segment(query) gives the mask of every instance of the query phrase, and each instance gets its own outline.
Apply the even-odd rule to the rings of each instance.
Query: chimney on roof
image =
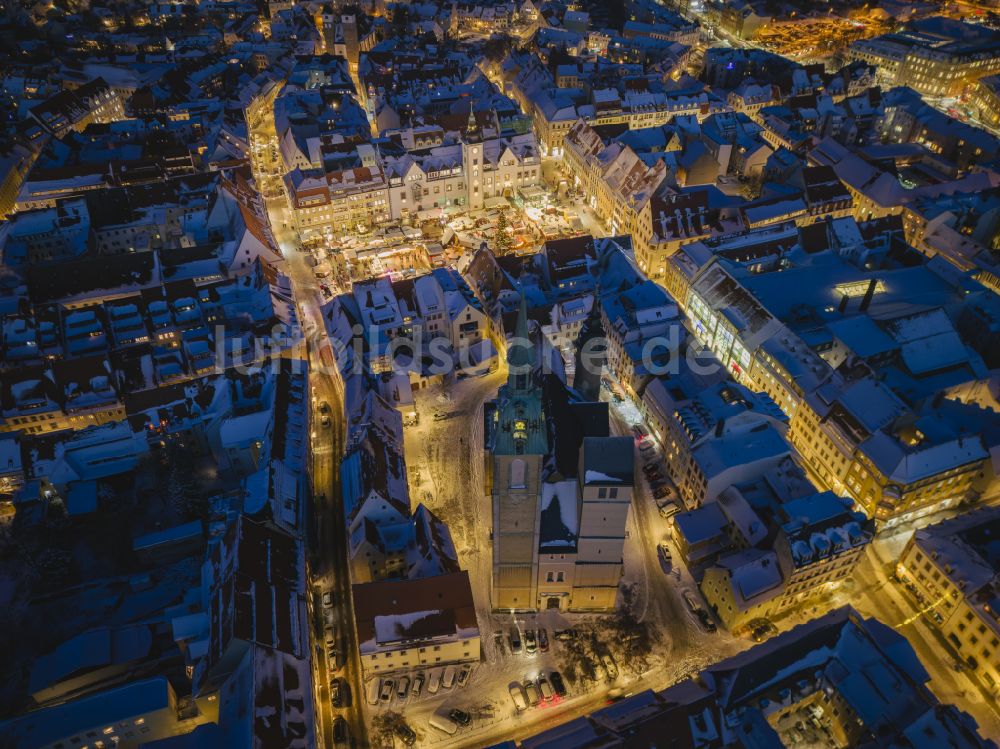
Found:
[[[870,280],[868,288],[861,303],[859,310],[861,312],[865,312],[871,303],[877,284],[877,278],[873,278]]]

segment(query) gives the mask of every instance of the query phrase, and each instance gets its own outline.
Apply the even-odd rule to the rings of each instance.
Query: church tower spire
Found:
[[[530,337],[528,321],[526,297],[522,289],[513,339],[507,352],[508,372],[508,386],[512,391],[523,393],[531,388],[532,371],[535,363],[535,349]]]
[[[474,111],[474,105],[470,102],[469,114],[464,134],[466,142],[480,142],[482,134]]]

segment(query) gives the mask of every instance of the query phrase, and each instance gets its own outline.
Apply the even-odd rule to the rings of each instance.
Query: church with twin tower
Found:
[[[493,545],[492,605],[495,610],[536,611],[544,609],[603,612],[615,610],[622,570],[624,542],[634,480],[634,451],[632,437],[610,437],[608,403],[586,401],[555,374],[543,372],[538,363],[547,352],[542,339],[531,341],[526,304],[522,296],[513,338],[507,353],[508,379],[484,410],[484,451],[486,490],[492,499]]]

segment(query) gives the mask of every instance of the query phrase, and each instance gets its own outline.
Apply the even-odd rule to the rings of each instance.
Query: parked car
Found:
[[[654,469],[654,470],[646,472],[645,473],[647,479],[651,484],[663,478],[662,474],[658,468]]]
[[[667,484],[663,484],[658,486],[653,489],[653,497],[656,499],[662,499],[667,497],[671,495],[672,491]]]
[[[757,619],[751,621],[748,626],[750,627],[752,639],[758,643],[762,642],[778,633],[777,628],[768,619]]]
[[[696,613],[702,609],[701,604],[697,597],[689,590],[685,589],[682,593],[682,596],[688,608],[692,613]]]
[[[406,676],[402,676],[397,683],[396,691],[398,697],[401,701],[406,699],[409,688],[409,678]]]
[[[549,641],[547,631],[544,627],[538,630],[538,639],[539,647],[542,652],[548,652],[549,648]]]
[[[520,683],[514,682],[509,687],[509,692],[517,710],[522,711],[528,707],[524,690]]]
[[[647,437],[639,441],[639,450],[645,457],[649,457],[655,454],[656,450],[654,442]]]
[[[448,716],[436,712],[432,713],[428,721],[431,726],[448,734],[452,735],[457,732],[459,727],[457,723]]]
[[[649,474],[659,471],[660,467],[659,463],[655,461],[651,461],[644,464],[642,469],[644,473]]]
[[[639,423],[634,423],[631,428],[635,435],[640,438],[645,438],[648,434],[648,433],[643,425]]]
[[[672,556],[671,552],[666,544],[661,542],[657,548],[657,553],[661,565],[666,572],[670,572],[672,567]]]
[[[658,513],[663,519],[669,519],[680,512],[680,509],[672,502],[667,502],[659,506]]]
[[[606,672],[609,679],[612,680],[616,679],[618,675],[618,670],[616,665],[611,657],[609,653],[605,653],[600,656],[601,663]]]
[[[346,721],[343,717],[339,716],[334,720],[333,727],[333,738],[335,747],[346,747],[350,746],[350,742],[349,727]]]
[[[525,631],[524,635],[525,641],[525,649],[528,654],[537,652],[537,643],[535,631],[530,629]]]
[[[703,609],[699,609],[696,613],[699,623],[707,633],[713,633],[717,631],[717,626],[709,613]]]
[[[524,687],[527,698],[528,704],[533,707],[538,705],[542,699],[538,688],[533,681],[524,681]]]
[[[328,659],[328,666],[330,671],[337,671],[341,666],[341,656],[336,646],[329,646],[327,651]]]
[[[466,712],[458,708],[454,708],[449,713],[449,717],[460,726],[468,726],[471,722],[471,716]]]
[[[330,682],[331,704],[338,709],[343,703],[340,680],[339,678],[335,678]]]
[[[457,682],[459,687],[464,687],[468,680],[471,673],[472,667],[467,664],[462,666],[458,673],[457,678]]]
[[[383,702],[389,702],[392,698],[394,690],[395,684],[393,679],[384,679],[381,684],[379,699]]]
[[[557,630],[554,631],[553,636],[556,640],[563,641],[567,641],[575,639],[576,635],[576,631],[574,629],[570,628],[571,629]]]
[[[332,626],[325,626],[325,641],[328,646],[334,645],[336,643],[335,628]]]
[[[552,671],[550,675],[550,680],[556,695],[561,697],[565,696],[567,692],[564,681],[559,671]]]
[[[418,674],[414,677],[411,689],[412,694],[414,698],[419,696],[424,683],[424,678],[423,674]]]
[[[538,686],[543,700],[550,701],[554,696],[554,691],[550,682],[544,675],[540,675],[538,679]]]
[[[451,665],[445,668],[442,680],[442,687],[445,689],[451,689],[455,682],[456,672],[455,666]]]
[[[437,668],[430,671],[428,682],[428,693],[432,695],[438,693],[441,683],[441,669]]]
[[[330,591],[325,591],[322,596],[322,602],[323,606],[328,608],[333,606],[333,593]]]
[[[511,653],[521,653],[522,646],[519,631],[515,628],[511,628],[509,638]]]
[[[396,735],[405,745],[412,746],[416,741],[417,737],[415,733],[406,723],[399,719],[396,723],[393,729]]]

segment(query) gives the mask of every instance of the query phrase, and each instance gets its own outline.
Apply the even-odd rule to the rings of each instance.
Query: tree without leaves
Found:
[[[376,714],[371,721],[371,738],[374,745],[379,746],[386,746],[390,747],[394,746],[393,732],[397,725],[403,722],[403,717],[401,713],[387,709],[386,711]]]
[[[755,199],[760,196],[764,182],[763,176],[760,172],[752,175],[748,176],[741,180],[740,185],[740,192],[743,197],[750,200]]]
[[[184,460],[179,448],[170,442],[167,455],[166,490],[168,502],[173,510],[186,520],[203,519],[207,516],[209,508],[208,497],[197,486],[195,481],[191,475],[190,463]]]
[[[72,579],[74,570],[72,555],[61,549],[51,548],[43,550],[35,556],[33,562],[34,568],[39,577],[39,586],[48,591],[53,591],[65,587]]]

